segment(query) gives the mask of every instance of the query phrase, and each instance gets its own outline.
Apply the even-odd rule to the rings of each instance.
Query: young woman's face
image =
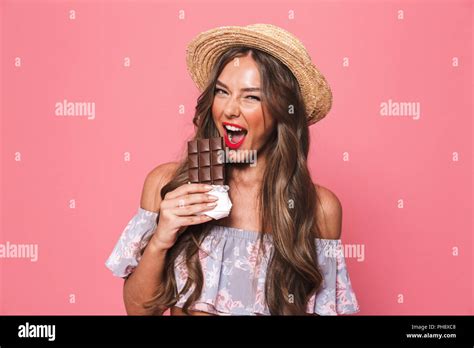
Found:
[[[248,56],[236,58],[225,66],[218,78],[215,88],[215,94],[212,109],[212,115],[215,123],[221,136],[223,136],[227,147],[237,150],[260,150],[267,140],[271,133],[274,126],[274,121],[262,104],[261,99],[261,88],[259,71],[256,63],[251,56],[247,55]]]

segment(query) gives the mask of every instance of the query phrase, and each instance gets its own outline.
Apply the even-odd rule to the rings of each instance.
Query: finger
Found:
[[[202,204],[197,204],[180,207],[172,209],[169,209],[171,213],[177,216],[186,216],[193,215],[199,212],[210,210],[214,209],[217,205],[217,203],[200,203]]]
[[[166,209],[174,209],[172,208],[187,206],[200,203],[211,202],[216,202],[219,198],[216,196],[204,193],[194,193],[192,194],[187,194],[173,199],[169,199],[162,201],[161,209]]]
[[[214,219],[213,218],[203,214],[204,215],[194,216],[185,217],[179,218],[183,220],[181,220],[181,225],[184,226],[195,225],[210,221],[210,220]]]
[[[192,193],[198,193],[210,191],[212,188],[212,186],[206,184],[193,183],[189,184],[182,185],[174,190],[167,193],[165,196],[166,199],[173,199],[180,196]]]

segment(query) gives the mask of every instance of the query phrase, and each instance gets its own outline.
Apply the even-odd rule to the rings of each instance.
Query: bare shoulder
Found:
[[[161,201],[160,192],[162,187],[168,183],[172,179],[173,175],[179,166],[179,162],[168,162],[159,165],[151,170],[147,175],[143,186],[140,204],[141,208],[146,210],[153,211],[157,212],[159,209],[159,205]]]
[[[146,181],[148,181],[152,184],[156,184],[161,182],[164,181],[169,181],[172,177],[177,168],[178,168],[179,164],[178,162],[167,162],[162,164],[161,164],[156,167],[149,172],[146,178]]]
[[[342,206],[340,201],[336,194],[327,188],[317,184],[314,185],[317,193],[317,209],[318,225],[321,234],[320,238],[327,239],[340,239],[341,235],[342,221]]]

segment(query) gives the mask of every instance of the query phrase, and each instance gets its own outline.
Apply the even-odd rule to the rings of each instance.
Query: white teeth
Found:
[[[224,126],[227,130],[234,131],[240,131],[244,130],[242,128],[238,128],[233,126],[228,125],[224,125]]]

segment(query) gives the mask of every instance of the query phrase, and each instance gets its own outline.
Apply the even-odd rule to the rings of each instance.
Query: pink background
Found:
[[[2,79],[1,156],[1,243],[38,244],[40,257],[36,263],[26,259],[0,258],[0,314],[124,314],[121,279],[114,277],[104,264],[126,224],[136,212],[145,175],[158,164],[178,159],[193,128],[191,121],[198,92],[186,71],[185,54],[186,44],[199,32],[221,25],[243,25],[262,22],[280,25],[300,38],[332,87],[335,102],[328,117],[311,128],[312,142],[309,163],[315,181],[335,192],[344,208],[342,241],[365,247],[365,259],[347,258],[349,273],[363,314],[473,314],[472,159],[472,1],[373,1],[301,2],[235,1],[201,1],[176,3],[159,1],[1,1],[1,55]],[[55,103],[65,100],[95,102],[96,118],[55,116]],[[390,100],[421,103],[421,118],[380,116],[380,103]],[[131,67],[123,67],[124,57],[131,57]],[[185,9],[185,20],[178,19],[178,10]],[[69,10],[76,10],[76,20],[69,20]],[[452,57],[459,57],[459,67],[452,67]],[[398,10],[404,10],[404,20],[397,19]],[[295,19],[288,19],[288,11],[295,10]],[[14,66],[16,56],[21,58],[21,67]],[[399,198],[404,200],[404,209],[397,208]],[[185,115],[178,112],[180,104],[185,105]],[[349,57],[350,66],[343,66],[343,58]],[[452,161],[453,152],[459,153],[459,161]],[[69,200],[76,200],[75,209],[69,208]],[[21,161],[15,161],[15,153],[21,153]],[[454,247],[458,248],[459,256],[451,254]],[[75,295],[75,303],[70,303],[70,294]],[[131,161],[123,160],[128,151]]]

